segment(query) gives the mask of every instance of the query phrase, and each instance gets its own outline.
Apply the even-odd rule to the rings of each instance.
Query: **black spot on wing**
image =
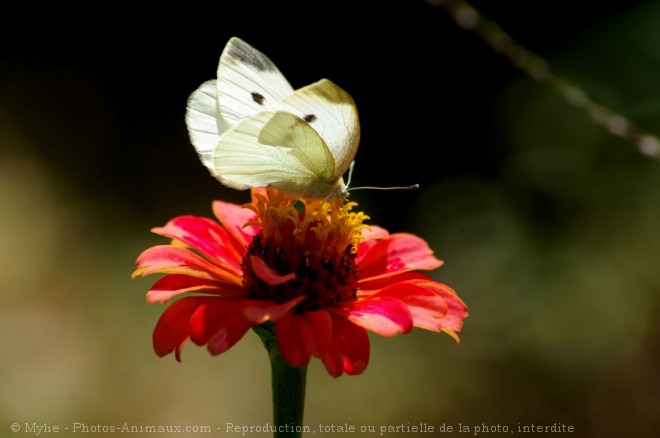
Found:
[[[310,123],[316,120],[317,118],[317,116],[313,114],[307,114],[309,115],[305,115],[303,119],[305,122]]]
[[[231,44],[228,49],[229,61],[240,62],[251,66],[257,70],[262,72],[267,71],[273,71],[277,70],[274,64],[262,53],[258,51],[240,39],[233,39]]]
[[[264,103],[264,96],[257,92],[252,92],[251,95],[253,101],[260,105],[263,105]]]

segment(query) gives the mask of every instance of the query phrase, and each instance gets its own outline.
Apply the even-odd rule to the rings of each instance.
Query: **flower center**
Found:
[[[313,310],[356,299],[358,267],[355,261],[357,244],[362,237],[363,221],[369,218],[361,212],[349,212],[356,204],[351,202],[344,205],[339,197],[328,201],[320,200],[298,200],[273,189],[267,189],[267,196],[255,195],[256,202],[247,206],[257,213],[257,221],[253,223],[262,228],[249,245],[242,263],[244,283],[252,299],[272,300],[281,303],[303,295],[305,299],[297,307],[298,311]],[[270,275],[264,275],[263,261]]]

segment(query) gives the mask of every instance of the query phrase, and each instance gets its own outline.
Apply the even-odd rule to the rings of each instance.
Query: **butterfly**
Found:
[[[220,58],[216,79],[204,83],[188,98],[186,120],[190,139],[202,162],[214,177],[226,186],[240,190],[261,187],[272,187],[290,194],[306,198],[323,198],[346,195],[347,189],[342,176],[351,166],[359,144],[360,128],[356,105],[348,93],[328,79],[323,79],[295,91],[273,62],[265,55],[237,37],[233,37],[227,43]]]

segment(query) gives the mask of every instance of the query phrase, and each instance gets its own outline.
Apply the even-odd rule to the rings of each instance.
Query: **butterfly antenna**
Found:
[[[393,190],[414,190],[419,188],[419,184],[415,184],[413,185],[407,186],[385,187],[365,186],[351,188],[347,188],[346,191],[347,192],[355,190],[378,190],[382,191]],[[355,161],[352,161],[348,172],[348,176],[347,180],[346,187],[350,187],[350,184],[355,164]]]
[[[351,188],[347,189],[348,191],[359,190],[378,190],[382,191],[395,190],[414,190],[419,188],[421,186],[418,184],[413,184],[415,185],[405,186],[386,187],[364,186]]]

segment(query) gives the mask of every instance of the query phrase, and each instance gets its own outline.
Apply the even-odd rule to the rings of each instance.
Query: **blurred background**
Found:
[[[474,34],[459,28],[443,9],[420,1],[379,2],[366,10],[346,1],[316,3],[276,2],[166,7],[147,13],[114,5],[105,10],[23,10],[7,16],[0,37],[0,306],[0,435],[6,435],[12,422],[103,425],[211,425],[223,436],[225,423],[256,425],[272,421],[268,357],[252,331],[230,351],[216,358],[190,343],[183,351],[183,363],[153,354],[150,334],[164,306],[145,304],[145,291],[157,278],[130,280],[136,256],[145,248],[165,241],[148,231],[181,214],[211,215],[212,199],[246,203],[249,194],[224,188],[206,172],[189,142],[184,121],[186,98],[203,81],[214,78],[219,56],[228,38],[237,35],[268,55],[296,88],[327,76],[352,94],[360,112],[363,133],[352,185],[422,185],[414,192],[354,192],[351,196],[378,226],[422,235],[446,264],[431,276],[455,288],[470,308],[458,346],[448,336],[418,331],[388,340],[373,335],[371,361],[364,375],[331,379],[316,359],[309,367],[306,424],[398,425],[402,424],[509,426],[567,424],[581,437],[654,436],[660,428],[660,265],[660,164],[594,124],[546,87],[527,78]],[[606,104],[652,131],[660,134],[660,1],[571,2],[508,0],[471,2],[528,48],[535,51]]]

